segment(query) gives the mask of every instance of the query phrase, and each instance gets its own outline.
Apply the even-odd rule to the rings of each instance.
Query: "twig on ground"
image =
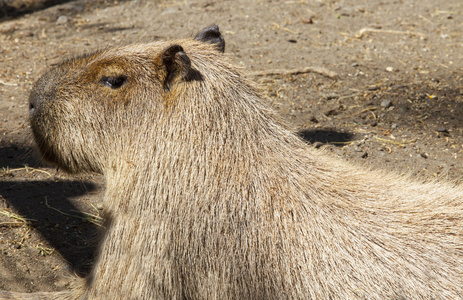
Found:
[[[408,141],[395,141],[381,138],[377,136],[375,136],[375,139],[382,142],[387,143],[398,145],[403,145],[413,143],[417,141],[417,139],[416,138]]]
[[[20,168],[10,169],[7,167],[2,170],[3,175],[5,175],[14,172],[19,171],[26,170],[27,174],[28,173],[40,172],[45,174],[49,176],[50,177],[52,177],[52,175],[48,172],[44,170],[33,168],[26,166],[24,168]]]
[[[283,70],[277,70],[259,71],[250,73],[249,75],[254,76],[260,76],[281,75],[295,75],[307,73],[315,73],[334,79],[338,78],[338,74],[335,72],[327,69],[323,67],[306,67],[304,68],[297,69]]]
[[[428,19],[421,15],[418,16],[418,17],[430,24],[433,25],[435,25],[435,23],[434,23]]]
[[[356,93],[352,94],[343,96],[340,96],[337,100],[338,104],[339,102],[339,101],[350,98],[362,95],[362,93]]]
[[[79,211],[74,211],[82,214],[86,216],[85,217],[66,213],[48,204],[48,200],[46,196],[45,199],[45,205],[49,208],[63,215],[74,218],[80,219],[80,220],[94,224],[98,226],[102,226],[102,223],[103,219],[101,216],[88,213]]]
[[[6,217],[14,219],[19,221],[23,223],[26,223],[28,221],[32,221],[27,219],[26,219],[22,217],[21,216],[14,213],[10,212],[6,210],[1,210],[0,213],[2,215],[6,216]]]
[[[346,116],[342,116],[341,119],[349,118],[363,113],[365,112],[369,112],[373,113],[374,120],[375,118],[376,120],[376,117],[372,111],[374,110],[378,110],[380,108],[376,107],[369,107],[371,108],[367,108],[353,114],[351,114]]]
[[[273,23],[273,25],[276,29],[280,29],[287,32],[294,34],[300,34],[297,32],[292,30],[285,27],[283,27],[276,23]]]
[[[44,247],[43,248],[42,243],[38,243],[35,248],[39,251],[40,255],[44,256],[53,254],[55,251],[55,249],[54,248],[50,248]]]
[[[24,226],[24,223],[22,222],[0,222],[0,227],[19,227]]]
[[[351,140],[353,141],[338,142],[334,141],[336,142],[330,142],[327,144],[342,145],[350,145],[359,141],[360,140]]]
[[[411,31],[406,31],[390,30],[382,29],[366,28],[362,28],[364,29],[359,30],[357,34],[355,36],[356,38],[360,38],[369,33],[383,33],[396,34],[400,34],[418,36],[424,39],[428,37],[424,34],[419,32]]]
[[[18,86],[18,84],[5,82],[1,80],[0,79],[0,84],[8,86]]]
[[[36,220],[28,219],[27,219],[19,215],[9,211],[2,209],[4,210],[0,210],[0,215],[3,215],[9,218],[16,220],[17,221],[9,222],[0,222],[0,227],[20,227],[26,225],[27,225],[27,223],[31,221],[35,221]]]

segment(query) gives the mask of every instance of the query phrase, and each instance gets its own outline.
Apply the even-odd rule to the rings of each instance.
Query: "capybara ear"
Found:
[[[167,70],[167,74],[164,83],[164,88],[169,89],[176,78],[187,79],[189,75],[191,68],[191,63],[189,58],[186,54],[181,46],[177,44],[175,44],[168,47],[163,51],[161,56],[163,64]]]
[[[217,25],[213,25],[203,29],[196,35],[194,39],[198,41],[201,41],[206,43],[215,44],[218,50],[222,52],[224,52],[225,48],[225,41],[221,34]]]

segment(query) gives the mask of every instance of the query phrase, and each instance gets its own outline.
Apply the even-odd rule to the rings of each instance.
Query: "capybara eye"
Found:
[[[111,87],[109,88],[115,89],[119,88],[125,84],[127,80],[127,77],[123,75],[119,76],[103,76],[100,81],[102,83],[106,86]]]

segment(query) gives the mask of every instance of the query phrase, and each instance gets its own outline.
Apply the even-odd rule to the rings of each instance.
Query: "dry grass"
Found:
[[[48,200],[46,196],[45,199],[45,204],[48,208],[53,210],[63,215],[74,218],[80,219],[80,220],[94,224],[98,226],[102,226],[103,219],[100,215],[98,209],[92,205],[91,205],[93,209],[94,209],[96,213],[94,214],[85,212],[77,211],[71,211],[74,212],[79,213],[84,215],[85,216],[81,216],[67,213],[60,210],[48,204]]]
[[[8,218],[8,219],[12,219],[12,221],[8,221],[0,222],[0,227],[19,227],[28,225],[30,221],[36,221],[31,219],[27,219],[17,214],[5,209],[1,209],[3,210],[0,210],[0,215],[2,215]]]
[[[10,169],[9,167],[3,168],[2,167],[1,175],[4,176],[10,175],[13,173],[21,171],[25,171],[29,174],[36,173],[36,172],[44,174],[48,176],[48,178],[52,177],[52,174],[51,174],[47,171],[40,169],[30,167],[26,165],[22,168],[18,168]]]

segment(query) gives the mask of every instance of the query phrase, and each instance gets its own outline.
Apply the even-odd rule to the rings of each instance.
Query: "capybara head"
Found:
[[[30,120],[34,138],[44,159],[57,165],[70,172],[91,171],[102,173],[114,154],[148,139],[152,136],[148,131],[156,132],[156,126],[170,118],[170,114],[181,108],[183,101],[205,101],[200,99],[202,95],[212,101],[225,93],[218,88],[209,88],[207,82],[216,81],[224,83],[240,76],[234,69],[228,67],[227,61],[223,54],[225,43],[216,25],[201,30],[194,39],[176,40],[168,42],[156,42],[108,49],[66,61],[52,69],[38,80],[30,95]]]

